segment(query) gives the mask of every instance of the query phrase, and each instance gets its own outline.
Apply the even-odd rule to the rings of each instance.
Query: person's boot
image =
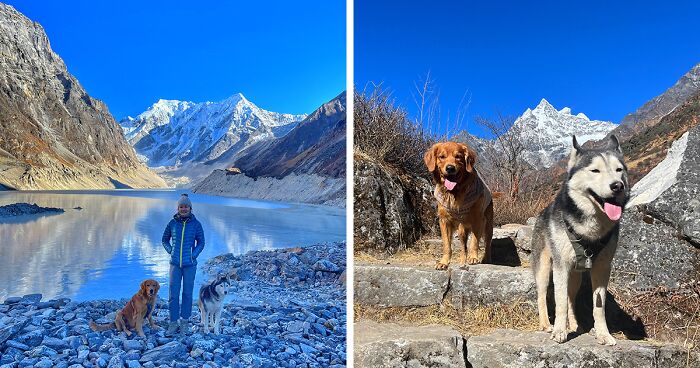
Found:
[[[172,336],[176,334],[178,330],[179,326],[177,321],[171,321],[168,326],[167,330],[165,333],[166,336]]]
[[[187,334],[189,331],[190,333],[189,324],[189,320],[187,319],[183,318],[179,320],[180,324],[180,333],[185,334]]]

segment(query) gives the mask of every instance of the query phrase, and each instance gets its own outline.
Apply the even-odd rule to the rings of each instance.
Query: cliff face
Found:
[[[18,189],[116,188],[131,187],[165,187],[163,180],[139,162],[132,147],[126,142],[121,129],[109,112],[104,103],[89,96],[74,76],[68,73],[65,63],[51,48],[48,38],[41,26],[30,20],[10,6],[0,3],[0,185]]]

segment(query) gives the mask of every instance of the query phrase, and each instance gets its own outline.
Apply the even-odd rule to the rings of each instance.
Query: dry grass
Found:
[[[437,324],[450,326],[464,335],[484,334],[500,328],[533,331],[538,330],[538,322],[536,310],[531,304],[524,302],[515,303],[511,305],[501,306],[478,307],[469,309],[458,310],[445,301],[443,304],[425,307],[390,307],[384,308],[355,304],[354,309],[355,320],[371,320],[379,322],[408,323],[415,325],[424,325]]]
[[[630,315],[638,317],[643,322],[645,330],[649,338],[676,343],[687,348],[689,352],[700,352],[700,285],[695,284],[691,285],[684,285],[676,289],[671,290],[661,287],[641,293],[636,293],[618,285],[610,285],[609,290],[615,297],[621,308]]]
[[[382,264],[407,265],[422,267],[433,267],[442,255],[442,244],[440,239],[432,238],[424,238],[415,243],[415,246],[409,249],[401,250],[393,254],[380,254],[370,253],[360,250],[354,251],[354,261],[357,263]],[[452,245],[452,260],[451,266],[456,268],[461,252],[459,241],[455,236]],[[478,255],[480,258],[484,256],[483,240],[479,246],[479,250]],[[527,260],[523,260],[522,267],[529,267]]]
[[[494,199],[494,226],[501,226],[510,223],[525,224],[528,218],[538,216],[541,211],[552,201],[551,195],[544,192],[532,192],[513,198],[508,196],[504,196]]]

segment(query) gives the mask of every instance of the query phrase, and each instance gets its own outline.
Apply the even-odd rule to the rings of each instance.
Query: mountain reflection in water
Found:
[[[68,297],[77,301],[107,298],[127,298],[134,294],[143,279],[154,278],[161,283],[160,297],[167,298],[169,256],[160,244],[164,228],[176,211],[176,202],[182,191],[119,191],[106,191],[0,192],[0,205],[22,202],[66,209],[64,214],[45,216],[39,215],[5,219],[0,218],[0,296],[0,301],[10,296],[19,296],[30,293],[42,293],[44,300],[59,297]],[[243,254],[249,251],[282,248],[345,240],[345,210],[335,208],[227,198],[190,194],[193,204],[193,212],[202,224],[205,232],[206,246],[198,261],[198,270],[195,282],[195,294],[205,279],[200,267],[210,258],[223,253]]]

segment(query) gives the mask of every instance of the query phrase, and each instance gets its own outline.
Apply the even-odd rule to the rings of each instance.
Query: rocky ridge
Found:
[[[279,179],[291,174],[313,174],[333,178],[344,178],[346,171],[346,92],[344,91],[337,96],[321,106],[301,122],[285,136],[271,141],[263,142],[249,148],[233,164],[251,177],[274,177]]]
[[[344,274],[345,268],[345,243],[337,243],[274,251],[252,252],[242,256],[223,255],[212,260],[204,267],[212,277],[224,273],[235,273],[240,279],[232,288],[233,298],[224,305],[221,335],[204,334],[198,325],[173,337],[164,336],[164,327],[154,331],[145,326],[146,339],[114,331],[92,332],[87,322],[93,318],[99,323],[112,322],[117,310],[123,307],[128,300],[102,300],[75,302],[65,299],[43,301],[40,294],[7,298],[0,307],[0,367],[189,367],[193,366],[206,367],[341,367],[346,365],[346,320]],[[168,312],[166,300],[160,299],[154,313],[156,323],[162,327],[167,326]],[[191,323],[198,323],[200,318],[198,309],[194,308]]]
[[[105,104],[89,95],[74,76],[69,73],[63,60],[51,49],[48,37],[40,25],[32,21],[8,5],[0,4],[0,185],[15,189],[74,189],[87,188],[94,189],[164,187],[165,183],[138,160],[133,149],[125,140],[121,130],[109,112]]]
[[[672,86],[662,94],[648,101],[634,112],[629,114],[623,118],[618,128],[610,132],[618,135],[622,140],[626,140],[633,136],[658,123],[662,118],[670,113],[685,102],[692,96],[700,92],[700,63],[692,68],[685,74]]]

